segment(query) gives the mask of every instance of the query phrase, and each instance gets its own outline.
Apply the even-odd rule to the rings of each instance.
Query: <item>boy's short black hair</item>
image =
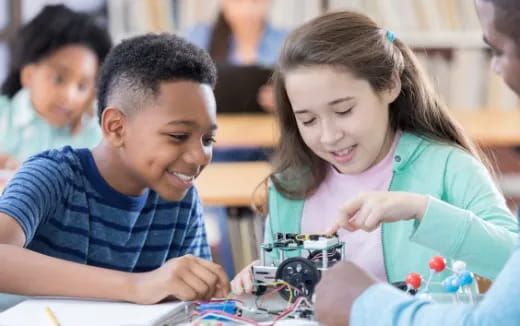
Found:
[[[145,102],[156,96],[161,82],[182,80],[195,82],[209,85],[213,88],[216,81],[216,68],[208,53],[180,37],[172,34],[165,33],[163,34],[149,34],[128,39],[113,48],[107,57],[101,69],[98,87],[98,117],[100,121],[104,109],[114,100],[120,105],[122,110],[126,112],[140,109]]]
[[[91,15],[74,11],[62,5],[48,5],[29,22],[21,28],[13,41],[13,51],[10,61],[8,76],[2,84],[1,93],[10,97],[14,96],[21,88],[20,72],[25,65],[34,63],[53,54],[57,50],[70,45],[81,45],[91,49],[96,55],[100,65],[108,53],[112,45],[110,37],[106,29]]]

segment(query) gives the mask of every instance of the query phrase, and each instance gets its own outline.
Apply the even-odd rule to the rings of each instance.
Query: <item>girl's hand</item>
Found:
[[[247,266],[241,271],[235,277],[231,282],[232,292],[236,295],[240,295],[246,293],[250,294],[253,289],[253,283],[252,266],[258,264],[260,260],[256,260]]]
[[[342,228],[352,232],[360,229],[369,232],[375,230],[382,222],[391,222],[414,219],[421,220],[426,210],[428,199],[425,195],[405,192],[373,191],[362,193],[352,200],[343,205],[340,209],[339,217],[335,225],[329,231],[331,234]]]

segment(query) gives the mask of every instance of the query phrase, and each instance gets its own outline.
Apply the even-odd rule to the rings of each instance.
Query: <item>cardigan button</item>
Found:
[[[398,155],[397,154],[394,158],[396,162],[401,162],[401,157]]]

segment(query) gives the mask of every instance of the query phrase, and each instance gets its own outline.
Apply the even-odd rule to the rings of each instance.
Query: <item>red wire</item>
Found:
[[[285,284],[283,284],[277,288],[274,289],[269,292],[261,297],[258,303],[258,306],[261,307],[261,303],[267,298],[276,293],[280,291],[288,285]]]

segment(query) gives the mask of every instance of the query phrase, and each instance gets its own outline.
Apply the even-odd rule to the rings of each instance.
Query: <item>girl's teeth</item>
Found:
[[[345,155],[349,153],[353,148],[353,146],[349,147],[348,148],[343,150],[339,152],[335,152],[336,155]]]

